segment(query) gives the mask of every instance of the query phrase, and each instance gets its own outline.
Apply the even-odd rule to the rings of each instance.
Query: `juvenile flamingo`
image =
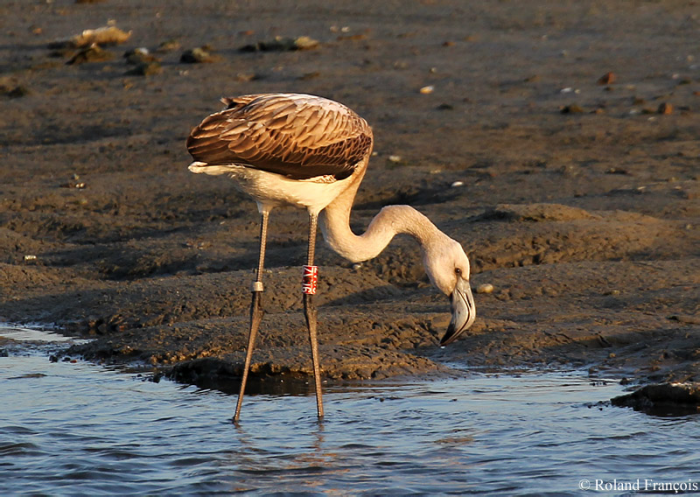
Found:
[[[354,263],[377,257],[396,234],[409,234],[420,244],[425,269],[432,284],[451,299],[452,318],[440,344],[448,345],[474,322],[476,311],[469,281],[470,271],[469,260],[460,244],[443,233],[426,217],[410,206],[402,205],[386,206],[375,216],[364,234],[356,236],[348,226],[354,198],[367,168],[373,145],[373,133],[367,122],[343,104],[321,97],[301,94],[256,94],[222,99],[227,108],[206,118],[190,133],[186,147],[195,160],[189,167],[190,172],[230,176],[239,189],[251,196],[256,202],[261,218],[259,261],[252,291],[250,330],[242,381],[234,418],[238,422],[257,332],[263,313],[260,294],[264,291],[262,280],[269,213],[275,206],[290,205],[307,210],[310,220],[307,257],[302,287],[304,311],[310,338],[318,417],[324,418],[316,324],[317,311],[312,300],[316,290],[317,267],[313,265],[318,220],[326,242],[338,254]]]

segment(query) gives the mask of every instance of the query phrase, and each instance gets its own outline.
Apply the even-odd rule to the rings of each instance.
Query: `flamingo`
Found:
[[[190,172],[230,176],[237,187],[255,200],[261,217],[259,255],[256,276],[251,288],[250,330],[240,391],[233,421],[238,422],[257,332],[263,313],[261,298],[264,288],[262,281],[269,214],[274,207],[288,205],[307,210],[309,218],[308,246],[302,286],[304,312],[310,339],[318,418],[324,418],[316,323],[317,311],[313,301],[316,288],[317,269],[314,263],[316,234],[319,224],[326,243],[341,256],[353,262],[361,262],[378,256],[396,234],[408,234],[420,244],[425,271],[433,285],[450,298],[452,318],[440,344],[444,346],[452,342],[474,322],[476,310],[469,280],[471,265],[461,245],[443,233],[425,216],[410,206],[402,205],[385,206],[372,220],[363,235],[354,234],[349,225],[353,200],[366,171],[373,146],[373,133],[367,122],[346,106],[322,97],[300,94],[253,94],[221,99],[226,108],[207,117],[193,129],[187,140],[187,147],[194,160],[189,167]]]

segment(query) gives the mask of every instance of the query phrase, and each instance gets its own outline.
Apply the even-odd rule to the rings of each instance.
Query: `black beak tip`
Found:
[[[458,337],[461,333],[455,333],[455,331],[451,326],[446,332],[444,336],[441,338],[440,342],[440,346],[444,346],[448,345],[457,339]]]

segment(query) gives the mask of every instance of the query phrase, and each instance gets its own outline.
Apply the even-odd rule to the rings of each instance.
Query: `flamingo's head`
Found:
[[[457,241],[445,236],[440,242],[424,247],[423,253],[424,265],[429,278],[433,285],[450,298],[451,302],[452,318],[445,334],[439,343],[444,346],[454,341],[468,328],[473,324],[476,316],[476,308],[470,285],[470,266],[468,258],[462,247]]]

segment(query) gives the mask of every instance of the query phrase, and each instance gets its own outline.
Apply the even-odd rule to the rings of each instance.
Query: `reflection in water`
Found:
[[[327,386],[325,422],[317,422],[314,396],[260,394],[247,400],[240,425],[230,423],[236,399],[221,392],[163,381],[158,384],[86,363],[49,363],[46,350],[57,345],[4,346],[9,356],[0,358],[0,398],[4,400],[0,420],[0,494],[30,493],[61,494],[228,494],[236,492],[398,495],[417,493],[575,494],[582,479],[607,482],[649,478],[658,481],[700,481],[700,458],[692,442],[700,433],[696,416],[659,418],[598,403],[622,392],[615,382],[593,384],[581,373],[525,374],[519,377],[474,374],[461,379],[347,386]]]

